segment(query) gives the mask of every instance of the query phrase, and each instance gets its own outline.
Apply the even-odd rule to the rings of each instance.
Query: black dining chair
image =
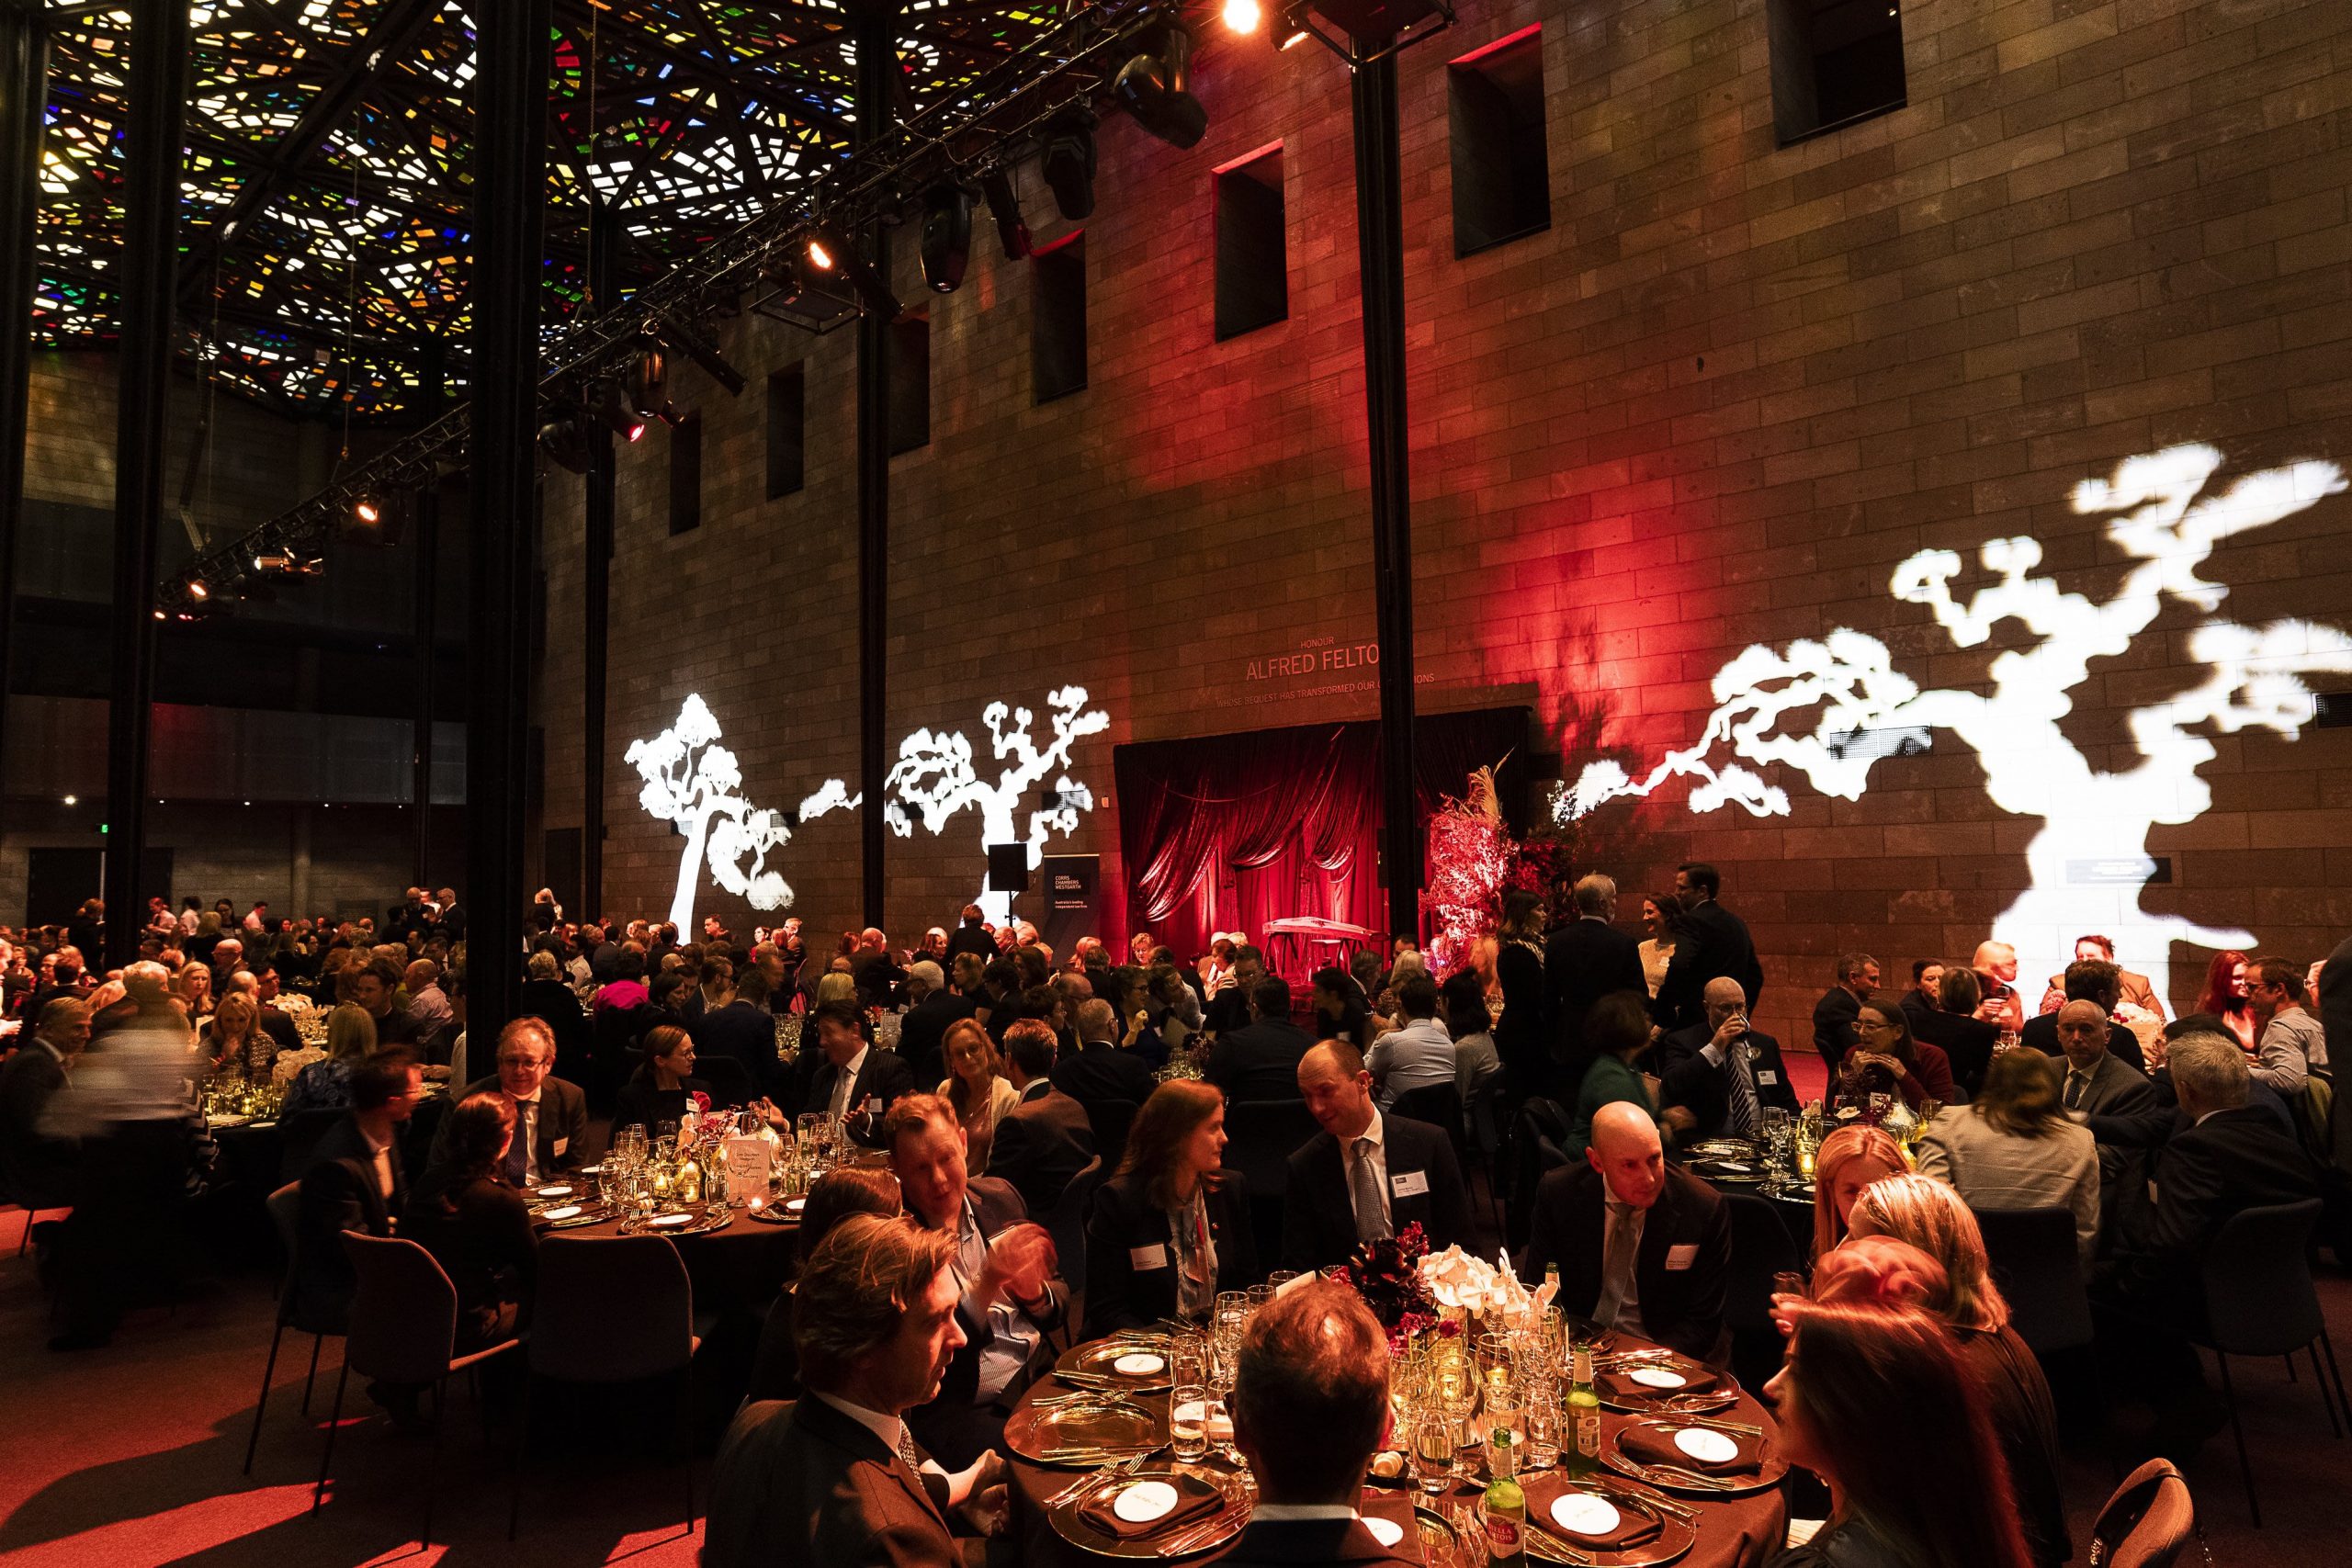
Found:
[[[1721,1193],[1729,1219],[1731,1254],[1724,1284],[1724,1323],[1732,1337],[1733,1369],[1742,1382],[1759,1388],[1781,1365],[1784,1344],[1770,1314],[1777,1274],[1803,1270],[1803,1257],[1792,1239],[1787,1224],[1771,1201],[1750,1193],[1729,1191]]]
[[[316,1145],[328,1130],[348,1112],[344,1108],[310,1108],[281,1117],[282,1152],[277,1179],[281,1183],[299,1182],[312,1164]]]
[[[2229,1218],[2206,1250],[2202,1266],[2202,1286],[2208,1323],[2190,1337],[2215,1354],[2254,1525],[2261,1525],[2255,1477],[2246,1451],[2229,1363],[2231,1355],[2289,1358],[2297,1350],[2308,1352],[2318,1390],[2335,1436],[2345,1435],[2338,1406],[2349,1410],[2307,1260],[2310,1236],[2324,1208],[2318,1199],[2295,1203],[2249,1208]],[[2321,1375],[2320,1350],[2326,1353],[2327,1376]]]
[[[300,1183],[288,1183],[272,1192],[264,1202],[286,1258],[286,1271],[277,1303],[273,1335],[257,1400],[243,1473],[251,1474],[282,1337],[288,1328],[311,1335],[313,1339],[300,1409],[307,1416],[324,1337],[343,1337],[347,1327],[346,1316],[324,1312],[307,1300],[300,1287],[306,1259],[300,1235]]]
[[[1464,1134],[1463,1102],[1457,1087],[1450,1082],[1430,1085],[1397,1095],[1387,1110],[1389,1114],[1437,1126],[1446,1132],[1459,1162],[1463,1154]]]
[[[1082,1102],[1093,1134],[1097,1152],[1106,1169],[1115,1171],[1123,1154],[1129,1129],[1139,1108],[1136,1102],[1124,1100],[1105,1100]]]
[[[1228,1142],[1224,1163],[1245,1175],[1260,1258],[1272,1258],[1280,1256],[1282,1209],[1286,1191],[1289,1156],[1320,1131],[1303,1100],[1237,1100],[1227,1107],[1225,1127]]]
[[[2011,1325],[2038,1357],[2086,1347],[2092,1340],[2092,1320],[2072,1210],[2051,1207],[2021,1210],[1973,1210],[1983,1237],[1991,1274],[2011,1309]]]
[[[1067,1315],[1066,1333],[1074,1340],[1078,1325],[1082,1320],[1083,1286],[1086,1276],[1086,1226],[1095,1193],[1108,1174],[1103,1160],[1097,1156],[1074,1175],[1043,1222],[1056,1249],[1058,1272],[1065,1280],[1071,1282],[1074,1297]]]
[[[2101,1508],[2094,1525],[2087,1561],[2103,1568],[2170,1568],[2197,1531],[2193,1497],[2185,1479],[2171,1462],[2158,1457],[2143,1463],[2120,1483]]]
[[[714,1055],[709,1056],[697,1056],[694,1074],[707,1082],[714,1108],[741,1108],[757,1097],[750,1071],[741,1062],[730,1056]]]

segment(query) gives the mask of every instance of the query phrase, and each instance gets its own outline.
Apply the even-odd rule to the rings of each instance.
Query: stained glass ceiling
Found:
[[[474,39],[467,5],[452,0],[220,0],[195,4],[178,305],[186,355],[235,389],[283,409],[377,418],[415,413],[436,365],[462,392]],[[623,214],[627,276],[639,282],[791,193],[848,152],[855,49],[843,0],[555,0],[544,325],[552,334],[583,304],[588,203],[601,197]],[[51,0],[52,38],[33,331],[40,345],[79,345],[112,340],[124,186],[128,12],[75,0]],[[1058,18],[1062,6],[907,0],[900,6],[901,112],[917,112],[957,93]]]

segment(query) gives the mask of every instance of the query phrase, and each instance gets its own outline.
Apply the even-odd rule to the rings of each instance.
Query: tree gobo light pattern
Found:
[[[1088,706],[1088,691],[1073,684],[1048,694],[1053,739],[1040,751],[1031,738],[1034,716],[1028,708],[1011,710],[1001,702],[991,704],[982,716],[990,734],[992,755],[1005,763],[993,784],[982,780],[975,764],[973,745],[964,733],[919,729],[900,742],[898,761],[887,776],[886,818],[898,836],[911,837],[916,815],[929,832],[939,835],[956,814],[975,806],[981,813],[981,844],[1026,842],[1028,866],[1037,868],[1049,835],[1075,832],[1080,812],[1093,809],[1091,790],[1064,773],[1054,780],[1057,800],[1030,813],[1025,835],[1016,830],[1016,812],[1026,793],[1057,769],[1068,768],[1073,741],[1108,728],[1107,712]],[[994,920],[1010,919],[1012,894],[984,891],[978,900]]]
[[[2084,479],[2071,493],[2075,513],[2110,514],[2107,537],[2134,562],[2113,598],[2101,604],[2036,575],[2042,547],[2030,536],[1991,539],[1979,558],[1998,580],[1961,603],[1951,591],[1962,561],[1951,550],[1921,550],[1897,566],[1889,587],[1898,601],[1925,606],[1959,649],[1981,646],[2003,620],[2018,621],[2037,641],[1990,661],[1991,694],[1923,689],[1894,667],[1888,648],[1873,637],[1841,627],[1823,640],[1747,648],[1713,678],[1715,707],[1695,744],[1671,752],[1638,782],[1614,761],[1591,761],[1553,804],[1563,823],[1621,795],[1645,796],[1675,775],[1690,779],[1693,813],[1734,804],[1759,818],[1789,814],[1788,795],[1745,764],[1786,763],[1832,797],[1859,799],[1878,759],[1928,749],[1937,729],[1952,732],[1978,755],[1994,804],[2042,823],[2026,850],[2030,883],[1995,922],[1995,938],[2062,962],[2082,931],[2113,932],[2119,960],[2147,973],[2159,994],[2166,991],[2169,945],[2175,940],[2217,948],[2252,948],[2253,934],[2141,910],[2139,895],[2155,870],[2145,842],[2154,825],[2188,823],[2211,807],[2211,791],[2196,771],[2218,754],[2205,729],[2229,735],[2257,727],[2293,740],[2313,711],[2305,674],[2352,671],[2352,637],[2335,627],[2296,619],[2245,626],[2217,615],[2229,590],[2199,575],[2220,541],[2301,512],[2347,487],[2343,470],[2331,461],[2304,461],[2245,475],[2216,495],[2206,491],[2223,455],[2195,444],[2126,459],[2109,479]],[[2170,601],[2199,614],[2186,648],[2208,673],[2193,689],[2128,712],[2137,761],[2124,771],[2099,772],[2059,728],[2094,659],[2123,657]],[[1819,714],[1809,733],[1776,733],[1781,720]]]
[[[787,841],[791,834],[782,813],[754,807],[740,795],[741,773],[734,753],[717,743],[721,730],[699,694],[686,696],[673,726],[651,739],[633,740],[624,757],[646,781],[638,799],[647,813],[673,823],[686,837],[669,919],[681,931],[691,931],[698,863],[707,857],[712,878],[726,891],[746,898],[756,909],[774,910],[788,907],[794,891],[778,872],[765,868],[765,854]],[[856,806],[841,780],[831,780],[800,804],[799,819]]]

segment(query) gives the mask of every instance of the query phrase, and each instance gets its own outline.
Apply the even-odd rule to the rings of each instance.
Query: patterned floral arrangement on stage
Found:
[[[1464,800],[1448,797],[1428,824],[1428,883],[1420,900],[1424,917],[1432,932],[1428,948],[1433,972],[1441,976],[1478,963],[1480,944],[1490,942],[1499,923],[1501,898],[1514,845],[1503,824],[1492,765],[1471,773]],[[1491,957],[1480,968],[1491,970]]]
[[[1331,1278],[1354,1287],[1386,1332],[1392,1353],[1401,1355],[1414,1335],[1441,1325],[1438,1306],[1422,1277],[1421,1261],[1428,1249],[1421,1225],[1415,1222],[1395,1237],[1363,1243],[1347,1263],[1333,1271]]]

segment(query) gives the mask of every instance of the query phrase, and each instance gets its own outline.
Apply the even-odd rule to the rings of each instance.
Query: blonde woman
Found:
[[[329,1014],[327,1056],[300,1070],[281,1106],[285,1116],[307,1109],[342,1109],[350,1103],[350,1073],[377,1048],[375,1021],[367,1010],[353,1003],[338,1006]]]
[[[942,1050],[951,1076],[941,1082],[935,1092],[951,1106],[967,1135],[968,1167],[985,1171],[996,1125],[1017,1104],[1020,1097],[1003,1074],[1001,1058],[985,1029],[977,1020],[964,1019],[950,1024],[942,1040]]]
[[[243,992],[232,992],[220,998],[218,1008],[198,1032],[198,1047],[206,1059],[209,1074],[259,1080],[268,1077],[277,1051],[276,1041],[259,1026],[256,1003]]]
[[[204,964],[190,962],[184,964],[175,972],[171,984],[171,995],[181,1002],[192,1026],[199,1023],[215,1010],[210,971]]]

